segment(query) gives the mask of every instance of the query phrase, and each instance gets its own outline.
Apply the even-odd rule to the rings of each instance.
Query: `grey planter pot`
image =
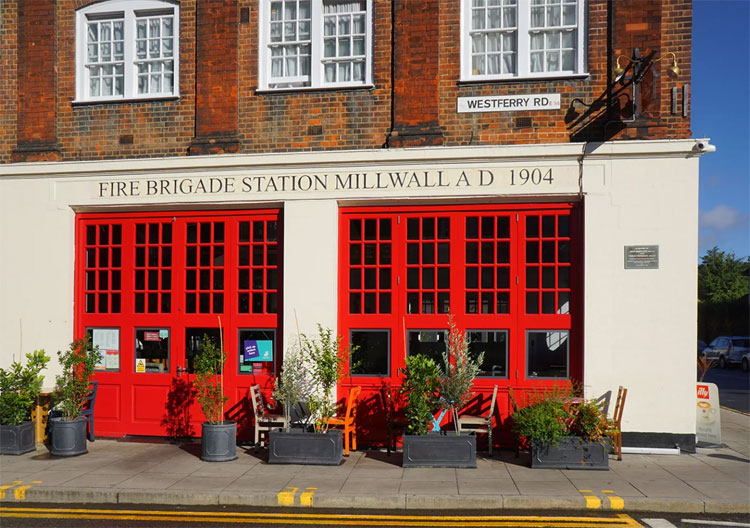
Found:
[[[298,431],[286,432],[280,429],[269,431],[268,462],[272,464],[335,465],[340,465],[343,460],[343,437],[342,430],[335,429],[323,434]]]
[[[202,452],[201,457],[204,461],[215,462],[220,462],[231,461],[237,459],[236,448],[236,422],[225,421],[217,424],[202,423]]]
[[[423,436],[415,435],[403,435],[403,458],[402,467],[408,468],[413,467],[439,467],[476,468],[476,435],[459,435],[448,433],[446,434],[432,433]]]
[[[557,445],[532,445],[531,454],[531,468],[567,469],[608,470],[609,459],[608,455],[609,449],[606,441],[598,442],[587,442],[575,437],[562,438]]]
[[[87,453],[87,443],[86,432],[87,418],[80,418],[70,421],[59,418],[49,418],[50,431],[48,447],[51,455],[58,456],[74,456]]]
[[[0,454],[14,455],[18,455],[36,450],[35,437],[35,424],[31,421],[26,421],[18,425],[0,425]]]

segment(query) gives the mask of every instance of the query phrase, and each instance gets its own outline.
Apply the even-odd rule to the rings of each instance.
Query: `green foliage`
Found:
[[[546,444],[557,444],[561,438],[569,435],[568,423],[572,420],[572,415],[562,400],[557,398],[545,398],[537,401],[526,407],[521,408],[512,415],[513,424],[512,429],[514,433],[527,439],[530,443],[539,445]]]
[[[302,356],[309,366],[312,380],[317,389],[310,394],[310,411],[316,418],[316,431],[321,432],[326,432],[328,428],[328,420],[336,414],[337,408],[336,403],[333,399],[333,392],[339,380],[346,375],[349,360],[350,348],[342,346],[342,336],[334,336],[331,329],[325,328],[318,324],[318,336],[310,337],[304,334],[300,335]]]
[[[433,359],[421,354],[406,357],[406,368],[398,370],[405,376],[401,389],[401,393],[406,395],[407,403],[405,413],[408,420],[407,433],[417,435],[426,435],[434,412],[439,408],[439,399],[438,392],[440,384],[439,378],[440,374],[439,368]]]
[[[50,359],[43,350],[37,350],[26,354],[26,365],[22,366],[19,362],[13,362],[8,370],[0,369],[0,425],[19,425],[23,422],[30,419],[31,409],[40,393],[44,377],[40,373],[46,366]]]
[[[196,377],[193,383],[196,390],[196,398],[209,424],[217,424],[222,421],[224,404],[229,399],[224,395],[222,381],[220,376],[226,359],[226,354],[221,345],[216,345],[208,335],[204,334],[201,343],[201,348],[194,358],[194,369]]]
[[[582,401],[574,406],[571,410],[574,416],[573,421],[570,426],[570,430],[573,435],[584,439],[591,442],[600,441],[612,429],[610,421],[606,417],[600,404],[594,401]]]
[[[469,342],[465,332],[457,328],[451,316],[449,320],[449,329],[446,333],[446,340],[448,344],[447,352],[443,352],[443,363],[442,376],[439,383],[439,393],[442,404],[450,408],[455,424],[457,421],[457,411],[466,405],[473,394],[471,390],[475,379],[480,371],[484,356],[483,351],[476,359],[469,356]]]
[[[309,397],[307,373],[304,359],[300,350],[297,346],[290,346],[287,349],[284,359],[283,369],[275,381],[275,388],[273,394],[274,399],[283,403],[285,414],[287,418],[287,424],[290,423],[290,415],[292,406],[298,402]]]
[[[88,394],[90,382],[94,372],[95,365],[101,361],[102,353],[91,342],[87,337],[72,341],[67,351],[58,351],[58,361],[63,370],[56,378],[56,385],[54,395],[54,400],[61,411],[65,420],[74,420],[79,417],[85,403],[85,399]]]
[[[737,258],[734,253],[721,251],[715,246],[704,255],[698,268],[698,297],[700,301],[712,303],[724,303],[733,301],[741,298],[748,293],[748,281],[747,274],[750,269],[750,258]]]

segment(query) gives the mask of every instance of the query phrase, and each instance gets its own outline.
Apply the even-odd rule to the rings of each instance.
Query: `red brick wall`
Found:
[[[692,13],[690,0],[588,0],[587,77],[539,81],[460,83],[460,1],[436,0],[417,2],[373,0],[373,87],[349,89],[258,92],[258,0],[206,0],[197,19],[198,0],[180,1],[180,98],[176,100],[91,104],[75,104],[75,10],[93,0],[25,0],[24,9],[57,8],[43,16],[57,22],[56,38],[45,34],[42,50],[56,44],[56,55],[44,54],[41,61],[19,61],[17,52],[32,53],[29,37],[42,26],[29,24],[18,34],[18,0],[0,1],[0,84],[0,163],[10,163],[13,151],[30,140],[56,143],[63,160],[168,156],[207,152],[255,152],[378,148],[394,144],[392,131],[415,130],[446,145],[515,144],[634,138],[649,139],[690,137],[689,117],[682,117],[682,86],[690,82]],[[668,59],[656,64],[653,69],[661,74],[645,116],[633,122],[616,93],[620,88],[608,86],[616,53],[631,55],[633,48],[656,51],[655,58],[669,51],[677,53],[681,75],[676,81],[667,77]],[[531,93],[561,93],[561,110],[456,114],[456,98],[463,96],[522,94]],[[671,114],[671,87],[678,87],[677,114]],[[216,149],[206,141],[230,138]],[[408,35],[406,40],[393,44],[395,11],[395,36]],[[395,49],[395,79],[392,83],[392,55]],[[608,5],[616,5],[617,13],[608,14]]]

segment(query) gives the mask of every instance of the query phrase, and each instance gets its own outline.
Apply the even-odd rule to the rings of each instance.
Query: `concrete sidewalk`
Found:
[[[238,448],[238,460],[224,463],[207,463],[199,459],[200,443],[180,445],[99,439],[89,445],[89,453],[80,457],[52,458],[44,447],[22,456],[0,456],[0,493],[2,502],[21,502],[277,506],[312,506],[322,508],[432,509],[580,509],[593,508],[639,511],[738,513],[750,512],[750,417],[722,409],[722,430],[725,448],[699,449],[696,454],[666,455],[623,455],[622,462],[610,457],[610,471],[533,470],[528,467],[528,454],[516,458],[511,451],[496,451],[492,458],[480,452],[476,469],[401,469],[401,455],[375,451],[353,452],[340,467],[266,464],[266,450],[254,453],[252,448]]]

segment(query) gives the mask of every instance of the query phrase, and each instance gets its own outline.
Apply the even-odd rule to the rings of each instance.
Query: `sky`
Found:
[[[692,113],[691,127],[694,138],[710,138],[710,143],[716,146],[716,152],[703,155],[700,159],[699,218],[699,258],[716,245],[720,250],[734,253],[736,257],[750,256],[750,59],[750,0],[693,0]]]

